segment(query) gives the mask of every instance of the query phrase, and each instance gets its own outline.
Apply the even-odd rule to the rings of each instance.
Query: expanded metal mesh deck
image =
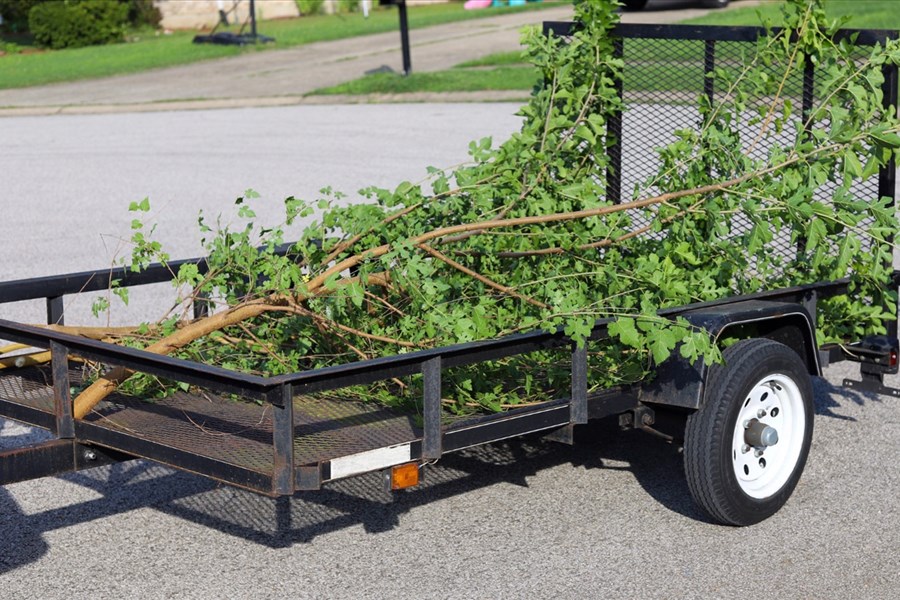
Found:
[[[84,419],[85,423],[141,441],[248,470],[265,477],[272,477],[274,463],[272,407],[201,391],[190,393],[177,393],[167,398],[149,401],[118,394],[111,395]],[[374,449],[412,441],[422,437],[411,416],[361,401],[318,395],[294,397],[294,450],[296,465],[313,464]],[[54,410],[50,368],[45,366],[0,372],[0,398],[53,416]],[[70,381],[76,386],[82,379],[81,368],[70,368]],[[116,449],[134,453],[135,447]]]

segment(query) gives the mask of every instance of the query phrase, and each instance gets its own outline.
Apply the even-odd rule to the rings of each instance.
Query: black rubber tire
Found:
[[[639,11],[644,9],[648,1],[649,0],[623,0],[625,10],[630,11]]]
[[[724,351],[724,364],[711,365],[707,374],[705,399],[700,409],[688,417],[685,431],[684,452],[685,472],[690,493],[699,506],[705,510],[713,520],[723,524],[742,526],[755,524],[773,515],[787,502],[799,480],[807,460],[813,432],[813,393],[811,379],[804,363],[795,351],[784,345],[768,339],[741,340]],[[806,423],[799,457],[788,479],[777,492],[763,499],[752,498],[742,490],[732,467],[731,447],[734,428],[745,398],[756,383],[775,372],[793,379],[800,391]]]
[[[701,6],[712,9],[724,8],[729,5],[729,0],[700,0]]]

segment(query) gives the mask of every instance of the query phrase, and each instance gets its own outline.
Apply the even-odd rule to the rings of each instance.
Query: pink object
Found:
[[[464,9],[469,10],[487,8],[491,6],[493,0],[469,0],[464,4]]]

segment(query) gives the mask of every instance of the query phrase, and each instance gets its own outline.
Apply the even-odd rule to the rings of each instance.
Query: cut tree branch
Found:
[[[274,310],[333,292],[325,284],[345,271],[359,265],[365,261],[379,258],[389,253],[394,248],[389,243],[363,251],[334,264],[307,282],[305,291],[290,295],[278,294],[247,300],[226,310],[192,322],[146,348],[146,352],[167,355],[202,337],[219,330]],[[624,204],[610,205],[578,211],[465,223],[435,229],[407,240],[413,246],[419,246],[431,241],[469,232],[541,224],[559,223],[616,213],[621,211],[652,206],[686,197],[722,192],[753,179],[769,174],[785,167],[846,145],[842,143],[823,147],[803,156],[796,155],[776,165],[721,182],[690,189],[670,192]],[[115,390],[132,372],[120,367],[112,370],[83,391],[75,400],[75,418],[83,418],[104,398]],[[373,275],[369,275],[369,281],[374,282]]]

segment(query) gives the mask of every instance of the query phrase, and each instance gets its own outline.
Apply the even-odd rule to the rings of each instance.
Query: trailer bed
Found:
[[[279,439],[275,413],[279,408],[266,402],[256,403],[193,387],[190,393],[180,392],[154,401],[113,392],[83,419],[72,421],[72,441],[80,446],[100,447],[121,453],[128,458],[144,458],[274,497],[285,491],[277,485],[279,454],[284,454],[273,441]],[[292,490],[317,489],[321,483],[424,458],[423,445],[426,436],[421,416],[330,392],[292,395],[293,428],[288,434],[292,440]],[[571,420],[571,400],[561,399],[494,414],[440,419],[441,453],[537,431],[563,429],[560,433],[564,439]],[[0,415],[59,433],[60,422],[51,366],[38,366],[0,371]],[[633,390],[615,389],[584,398],[592,418],[625,410],[638,402]],[[67,371],[69,385],[78,386],[84,378],[80,364],[72,362]]]
[[[228,398],[212,392],[188,393],[179,392],[167,398],[151,401],[113,393],[82,421],[76,423],[76,435],[79,439],[124,452],[137,452],[142,456],[261,491],[270,490],[273,473],[273,407]],[[421,440],[421,428],[416,427],[414,416],[370,403],[323,394],[294,396],[294,456],[297,465],[316,464],[377,449]],[[51,371],[49,367],[31,367],[0,374],[0,413],[37,426],[52,429],[56,419]],[[69,368],[70,383],[78,385],[83,374],[78,365]]]

